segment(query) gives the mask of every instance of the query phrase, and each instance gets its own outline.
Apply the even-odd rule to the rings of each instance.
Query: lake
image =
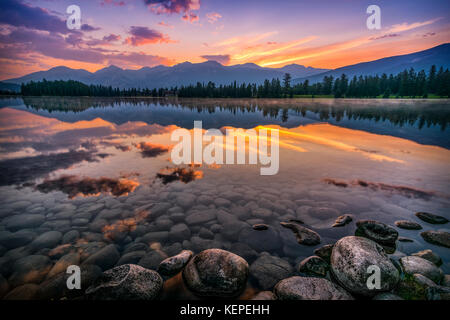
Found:
[[[67,253],[78,253],[74,264],[81,263],[110,243],[116,244],[121,260],[100,262],[103,269],[122,263],[137,263],[156,270],[160,261],[185,249],[198,253],[207,248],[222,248],[243,256],[250,264],[264,254],[285,260],[293,268],[316,249],[355,232],[355,222],[362,219],[376,220],[392,226],[410,242],[397,242],[396,258],[429,248],[443,259],[442,271],[450,273],[450,249],[425,242],[418,230],[398,229],[393,222],[399,220],[410,220],[421,224],[424,230],[450,231],[448,225],[432,225],[415,217],[415,212],[424,211],[450,218],[450,100],[271,99],[263,100],[162,99],[34,98],[1,98],[0,103],[0,273],[16,286],[28,283],[47,284],[56,262]],[[203,129],[244,128],[259,128],[279,129],[279,171],[275,176],[261,176],[259,165],[175,165],[170,161],[171,133],[178,128],[193,130],[195,120],[202,120]],[[321,236],[321,244],[314,246],[300,245],[291,230],[281,227],[280,222],[298,219]],[[18,271],[11,267],[20,259],[32,255],[47,256],[39,270],[33,273],[24,267]],[[331,227],[336,218],[344,214],[351,214],[354,221],[342,227]],[[165,288],[167,297],[185,297],[172,287]],[[256,291],[264,288],[250,274],[250,285]],[[258,231],[251,227],[256,224],[267,224],[268,230]],[[48,231],[58,231],[43,238],[35,240]]]

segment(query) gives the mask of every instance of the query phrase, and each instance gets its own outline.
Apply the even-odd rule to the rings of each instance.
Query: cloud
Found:
[[[417,22],[409,24],[405,22],[405,23],[393,25],[389,30],[389,34],[390,33],[402,32],[411,30],[417,28],[432,24],[440,20],[442,18],[437,18],[435,19],[429,20],[422,22]]]
[[[88,24],[82,24],[81,26],[81,30],[84,31],[89,32],[93,31],[97,31],[101,29],[102,28],[96,27],[94,27]]]
[[[192,23],[199,21],[199,16],[194,13],[187,13],[182,16],[182,20]]]
[[[166,27],[173,28],[174,26],[170,24],[163,21],[162,21],[158,23],[158,25]]]
[[[223,65],[227,65],[230,61],[230,55],[203,55],[200,57],[209,61],[214,61],[218,62]]]
[[[130,37],[126,38],[125,42],[134,46],[138,46],[147,44],[162,43],[167,43],[174,42],[167,36],[158,31],[151,29],[147,27],[135,26],[131,26],[129,31]]]
[[[125,6],[125,1],[116,0],[118,1],[112,0],[102,0],[101,3],[102,6],[106,5],[121,6]]]
[[[391,33],[389,34],[385,34],[381,36],[374,37],[368,38],[371,40],[378,40],[388,38],[399,37],[400,35],[396,33]]]
[[[160,144],[156,144],[148,142],[141,142],[139,143],[134,145],[135,147],[141,151],[141,153],[142,157],[147,158],[151,157],[152,158],[160,155],[165,153],[169,151],[169,146],[162,145]]]
[[[211,13],[207,13],[206,15],[208,22],[212,24],[216,22],[221,18],[223,17],[218,13],[216,12],[209,12]]]
[[[144,3],[154,12],[158,14],[162,14],[163,13],[167,14],[180,13],[186,13],[192,10],[198,10],[200,7],[200,0],[144,0]]]

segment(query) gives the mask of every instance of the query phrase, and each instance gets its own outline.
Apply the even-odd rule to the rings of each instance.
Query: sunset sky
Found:
[[[265,0],[224,1],[219,0],[6,0],[0,0],[0,80],[21,76],[36,71],[45,70],[60,65],[94,71],[110,65],[131,69],[137,69],[147,66],[172,65],[186,61],[194,63],[209,60],[215,60],[225,65],[231,65],[251,62],[266,67],[279,67],[294,63],[320,68],[334,68],[365,61],[423,50],[450,41],[450,0],[419,1],[413,0],[380,1],[330,0],[305,1]],[[81,8],[82,30],[69,30],[66,26],[66,8],[74,3]],[[376,3],[381,9],[381,30],[370,30],[366,27],[367,7]]]

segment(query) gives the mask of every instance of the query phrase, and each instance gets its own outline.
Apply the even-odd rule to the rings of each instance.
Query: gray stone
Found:
[[[246,285],[249,270],[248,263],[242,258],[230,252],[219,249],[209,249],[201,252],[189,261],[183,272],[183,278],[188,288],[197,295],[201,296],[216,297],[224,297],[228,298],[238,296],[244,289]]]
[[[331,269],[335,278],[343,287],[352,293],[367,296],[373,296],[380,292],[388,291],[394,288],[399,279],[399,273],[397,269],[388,257],[381,246],[371,240],[361,237],[349,236],[341,239],[334,245],[331,258]],[[374,265],[380,269],[381,282],[381,289],[369,289],[367,285],[367,281],[371,273],[368,273],[368,268]]]
[[[169,232],[167,231],[160,231],[158,232],[150,232],[141,237],[140,242],[142,242],[148,244],[155,242],[158,242],[163,243],[167,241],[169,237]]]
[[[6,219],[6,228],[12,231],[16,231],[17,230],[30,228],[30,229],[39,227],[39,226],[45,222],[45,216],[40,214],[22,214],[18,215],[15,215]]]
[[[311,276],[326,277],[330,267],[328,263],[323,259],[317,256],[311,256],[307,258],[306,258],[300,262],[299,267],[299,272],[303,273],[309,276]]]
[[[147,251],[141,250],[139,251],[133,251],[123,254],[117,263],[116,266],[127,264],[138,264],[141,259],[145,256],[146,252]]]
[[[350,214],[345,214],[340,216],[336,219],[334,225],[333,223],[332,227],[340,227],[345,225],[349,223],[353,220],[353,216]]]
[[[48,279],[53,277],[60,273],[65,272],[70,265],[79,265],[80,260],[80,256],[79,253],[70,253],[63,256],[59,259],[48,273],[46,277]]]
[[[42,234],[35,239],[34,238],[33,242],[29,245],[36,250],[37,250],[45,248],[53,248],[57,246],[60,242],[63,236],[61,232],[57,231],[49,231]]]
[[[431,231],[425,231],[421,233],[422,238],[429,243],[450,248],[450,234],[449,232],[439,231],[433,231],[429,230]]]
[[[33,232],[29,231],[18,231],[13,233],[8,231],[1,231],[0,234],[0,245],[4,246],[7,249],[12,249],[26,245],[32,241],[36,236],[37,235]]]
[[[274,287],[276,283],[285,278],[289,277],[293,275],[295,271],[293,267],[286,260],[273,256],[266,254],[262,254],[259,258],[252,263],[250,267],[250,272],[251,278],[255,280],[259,288],[263,290],[270,290]]]
[[[392,293],[386,292],[385,293],[381,293],[376,295],[372,300],[405,300],[399,296]]]
[[[63,235],[62,242],[64,244],[68,244],[76,242],[80,237],[80,234],[78,230],[71,230]]]
[[[182,241],[191,237],[191,232],[187,225],[183,223],[181,223],[175,225],[171,227],[169,234],[169,238],[173,241]]]
[[[208,222],[216,219],[216,213],[212,210],[208,210],[204,211],[196,212],[192,213],[185,218],[186,223],[189,225],[193,225],[204,224]]]
[[[419,224],[415,222],[407,220],[397,220],[399,221],[395,221],[395,225],[400,228],[410,230],[418,230],[422,229],[422,226]]]
[[[165,276],[172,276],[180,272],[186,265],[192,257],[193,256],[193,252],[189,250],[183,250],[178,254],[174,256],[168,258],[164,260],[159,264],[158,271],[161,274]]]
[[[34,283],[38,284],[42,281],[50,270],[52,266],[51,260],[47,256],[39,255],[30,255],[15,261],[12,268],[13,272],[8,281],[11,286],[14,287],[22,285],[28,283]]]
[[[268,230],[260,231],[254,231],[251,227],[247,225],[247,227],[242,229],[239,235],[238,242],[247,244],[248,245],[255,250],[259,252],[267,251],[269,252],[279,250],[282,246],[282,242],[278,233],[278,231],[273,228],[269,228]]]
[[[302,226],[299,223],[290,221],[292,222],[280,222],[280,225],[291,230],[295,235],[299,244],[305,244],[303,245],[313,246],[319,244],[320,244],[321,240],[319,234],[312,230]]]
[[[431,224],[444,224],[448,222],[449,220],[444,217],[430,213],[424,212],[418,212],[417,211],[416,216],[422,220]]]
[[[303,277],[295,276],[283,280],[276,284],[274,291],[276,297],[280,300],[353,300],[352,296],[342,288],[328,280],[323,278]]]
[[[99,266],[102,270],[106,270],[112,268],[116,264],[120,257],[120,255],[115,245],[114,244],[110,244],[99,250],[87,258],[83,263],[83,265],[90,265],[90,264]]]
[[[314,250],[314,254],[320,257],[328,263],[332,262],[331,261],[331,257],[332,251],[334,244],[328,244]]]
[[[185,209],[189,208],[194,204],[196,199],[195,195],[188,193],[183,193],[176,197],[176,204],[181,207]]]
[[[407,274],[420,274],[430,279],[436,283],[439,284],[444,277],[444,275],[441,269],[431,262],[423,258],[416,256],[408,256],[400,259],[400,262],[403,268],[403,271]]]
[[[442,259],[435,253],[431,250],[430,249],[426,249],[412,254],[412,256],[417,256],[427,260],[438,266],[442,265]]]
[[[3,299],[6,300],[34,300],[38,298],[38,294],[39,286],[35,284],[25,284],[17,287],[10,291]]]
[[[163,286],[163,280],[157,272],[143,268],[137,265],[129,264],[125,264],[106,271],[86,290],[86,295],[88,299],[93,300],[155,300],[159,295]]]
[[[147,269],[149,269],[156,270],[161,262],[162,261],[167,258],[167,254],[160,250],[154,250],[145,254],[139,261],[138,265],[139,265]]]
[[[373,220],[361,220],[356,223],[357,224],[357,228],[354,235],[367,238],[379,244],[389,253],[394,253],[396,245],[395,243],[398,237],[398,232],[393,228],[383,223]]]

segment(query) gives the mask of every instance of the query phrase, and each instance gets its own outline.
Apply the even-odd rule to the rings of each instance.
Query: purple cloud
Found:
[[[172,42],[168,36],[161,33],[161,32],[145,27],[135,26],[131,26],[129,32],[130,36],[125,41],[125,42],[134,46],[138,46],[147,44],[158,43],[167,43]]]
[[[158,14],[164,13],[168,14],[177,13],[186,13],[192,10],[198,10],[200,7],[200,0],[144,0],[144,3],[154,12]]]

